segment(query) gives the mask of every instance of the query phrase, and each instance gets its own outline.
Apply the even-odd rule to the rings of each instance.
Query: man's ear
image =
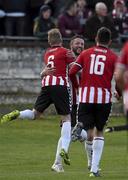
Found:
[[[110,40],[108,44],[108,46],[110,46],[112,42],[112,40]]]
[[[96,44],[98,41],[98,37],[96,35],[95,40]]]

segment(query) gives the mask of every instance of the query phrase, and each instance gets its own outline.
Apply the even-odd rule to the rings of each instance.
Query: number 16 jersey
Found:
[[[79,95],[79,102],[86,103],[109,103],[111,100],[111,81],[114,73],[115,65],[117,60],[117,56],[114,52],[107,48],[102,46],[96,46],[86,50],[81,53],[76,62],[76,65],[82,68],[81,80],[80,84]]]

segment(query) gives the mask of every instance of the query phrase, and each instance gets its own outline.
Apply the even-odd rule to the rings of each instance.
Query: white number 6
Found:
[[[48,57],[48,62],[47,66],[51,68],[55,67],[54,66],[54,60],[53,62],[54,58],[54,55],[52,55]]]

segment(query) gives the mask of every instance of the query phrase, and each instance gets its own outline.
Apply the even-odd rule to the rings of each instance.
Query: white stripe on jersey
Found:
[[[82,94],[82,88],[79,88],[79,102],[82,102],[82,98],[81,100]]]
[[[82,101],[85,102],[86,102],[87,91],[87,87],[85,87],[83,93],[82,98],[83,96]],[[81,90],[81,92],[82,92],[82,91]]]
[[[110,93],[106,88],[105,90],[106,94],[105,92],[106,96],[105,97],[105,102],[108,103],[110,102]]]
[[[42,87],[47,86],[62,85],[69,87],[69,81],[68,77],[64,77],[58,76],[60,77],[54,76],[52,76],[49,75],[45,76],[42,80]]]
[[[94,103],[94,95],[95,91],[94,93],[94,87],[91,87],[90,90],[89,103]]]
[[[95,103],[99,104],[103,103],[107,104],[105,103],[110,103],[111,98],[111,94],[108,89],[102,88],[89,87],[85,87],[83,88],[79,88],[79,102],[84,103]]]
[[[75,62],[74,63],[74,64],[80,67],[81,69],[82,67],[79,63]]]
[[[102,93],[102,88],[98,88],[98,92],[97,101],[98,105],[100,103],[102,103],[102,100],[103,96],[102,98],[103,91]]]
[[[50,77],[49,74],[47,77],[46,75],[45,82],[45,86],[48,86]]]
[[[60,78],[59,76],[60,81],[60,85],[64,85],[64,81],[61,76]]]
[[[56,85],[57,78],[55,77],[57,76],[53,76],[52,79],[52,85]]]

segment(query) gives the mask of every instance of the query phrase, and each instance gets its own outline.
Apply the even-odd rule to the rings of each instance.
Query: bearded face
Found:
[[[75,38],[77,39],[73,39],[71,43],[71,49],[75,54],[77,57],[84,49],[84,40],[81,38]]]

